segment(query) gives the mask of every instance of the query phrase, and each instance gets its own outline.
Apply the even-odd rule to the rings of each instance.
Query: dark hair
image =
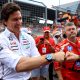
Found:
[[[10,15],[14,12],[19,10],[20,11],[21,11],[20,6],[15,3],[9,2],[11,3],[5,3],[2,8],[1,13],[1,20],[3,20],[7,21]]]

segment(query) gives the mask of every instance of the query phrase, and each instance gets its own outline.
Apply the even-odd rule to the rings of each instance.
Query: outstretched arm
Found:
[[[29,71],[36,68],[42,66],[40,65],[45,65],[49,63],[46,58],[46,55],[42,55],[44,56],[35,57],[31,57],[33,58],[29,57],[28,58],[26,57],[22,57],[19,61],[16,67],[16,71],[18,72]],[[54,60],[52,61],[56,60],[54,61],[59,61],[59,62],[64,60],[65,55],[64,52],[58,52],[56,53],[52,53],[53,58]]]
[[[80,55],[78,55],[74,53],[67,51],[66,54],[66,60],[75,60],[80,59]]]

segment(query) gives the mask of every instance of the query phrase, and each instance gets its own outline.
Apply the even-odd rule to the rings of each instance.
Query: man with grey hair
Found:
[[[64,28],[65,30],[65,32],[67,36],[67,38],[65,39],[56,46],[55,50],[58,51],[64,51],[65,52],[67,57],[68,57],[70,58],[65,59],[64,63],[63,61],[62,63],[56,62],[54,63],[56,72],[57,72],[59,79],[60,80],[80,80],[80,38],[75,36],[77,35],[77,30],[75,25],[73,24],[75,23],[70,22],[68,23],[66,23]],[[67,59],[71,58],[70,61],[66,61],[66,60],[69,60]],[[73,57],[70,57],[71,56],[69,55],[73,55]],[[76,58],[76,54],[77,56],[79,58]]]

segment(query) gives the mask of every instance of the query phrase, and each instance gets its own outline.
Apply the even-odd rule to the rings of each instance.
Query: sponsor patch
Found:
[[[8,37],[11,42],[13,39],[12,35],[11,35]]]
[[[72,51],[72,46],[69,46],[67,47],[68,51]]]

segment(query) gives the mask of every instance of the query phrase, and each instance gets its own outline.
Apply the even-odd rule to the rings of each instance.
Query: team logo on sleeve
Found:
[[[3,48],[0,44],[0,51],[4,49]]]

